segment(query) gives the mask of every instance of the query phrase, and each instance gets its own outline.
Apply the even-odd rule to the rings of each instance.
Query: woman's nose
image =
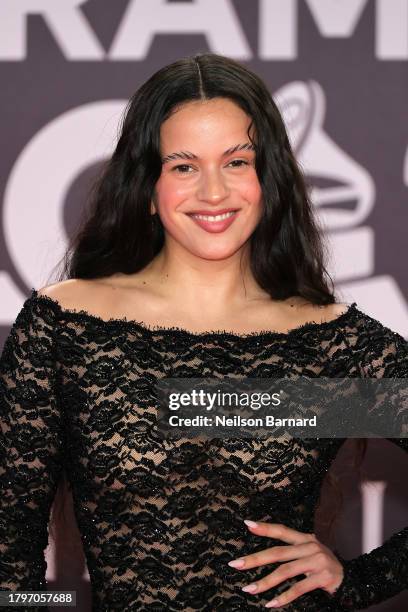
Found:
[[[213,202],[217,202],[227,197],[229,193],[229,189],[226,182],[226,178],[222,176],[222,173],[218,171],[203,173],[200,182],[197,195],[199,199],[205,200]]]

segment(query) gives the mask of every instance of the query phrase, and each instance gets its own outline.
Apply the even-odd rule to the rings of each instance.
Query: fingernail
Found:
[[[277,607],[279,606],[279,602],[278,599],[273,599],[265,605],[266,608]]]
[[[235,568],[239,568],[244,566],[245,562],[245,560],[243,559],[237,559],[229,562],[228,561],[228,565]]]
[[[255,522],[250,520],[244,520],[244,522],[248,527],[252,527],[253,528],[258,527],[258,523]]]
[[[252,593],[256,591],[258,587],[256,587],[258,586],[254,583],[251,584],[243,587],[242,588],[241,590],[246,592],[250,592]]]

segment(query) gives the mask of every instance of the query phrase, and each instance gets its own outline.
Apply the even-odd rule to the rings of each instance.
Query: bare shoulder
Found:
[[[294,297],[286,301],[286,304],[293,317],[297,318],[299,325],[305,321],[309,321],[318,323],[322,322],[326,322],[337,318],[343,314],[348,310],[349,306],[347,303],[336,303],[324,305],[317,305],[298,297]]]
[[[344,313],[349,309],[349,304],[347,303],[334,303],[336,304],[329,305],[329,313],[335,316],[339,316]]]
[[[348,304],[344,303],[335,303],[321,306],[320,305],[310,304],[311,311],[318,313],[323,317],[328,318],[326,319],[334,318],[344,313],[348,308]]]
[[[56,301],[64,308],[75,309],[80,309],[91,310],[96,307],[101,297],[102,287],[95,279],[68,279],[63,281],[57,282],[43,287],[37,291],[38,295],[47,296]]]
[[[68,298],[73,295],[77,296],[89,290],[89,281],[82,279],[69,279],[45,286],[37,290],[37,293],[55,299],[63,298]]]
[[[45,286],[37,291],[38,295],[47,296],[59,303],[62,308],[77,311],[81,310],[105,319],[117,317],[143,318],[143,310],[149,305],[148,292],[136,283],[127,286],[122,275],[112,275],[114,276],[94,279],[69,279]]]

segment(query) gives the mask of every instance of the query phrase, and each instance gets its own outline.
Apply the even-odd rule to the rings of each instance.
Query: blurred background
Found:
[[[357,302],[358,307],[408,339],[408,276],[406,239],[408,216],[408,0],[115,0],[4,0],[0,4],[0,74],[3,85],[0,100],[0,118],[2,150],[0,158],[0,349],[30,289],[53,283],[52,270],[63,255],[69,234],[74,228],[100,164],[114,149],[122,114],[129,97],[154,71],[184,56],[207,50],[234,58],[258,73],[266,82],[283,115],[294,151],[312,187],[311,196],[330,247],[329,269],[342,302]],[[408,502],[406,483],[407,456],[396,446],[382,439],[371,439],[360,471],[353,468],[353,441],[343,447],[332,470],[343,493],[344,503],[335,526],[335,545],[347,559],[369,551],[406,525]],[[47,549],[49,589],[77,589],[77,611],[91,611],[89,578],[76,525],[71,512],[71,529],[60,533]],[[401,612],[408,609],[408,596],[405,592],[370,610]],[[329,542],[323,510],[316,518],[316,532]],[[330,486],[322,492],[327,506],[339,504]]]

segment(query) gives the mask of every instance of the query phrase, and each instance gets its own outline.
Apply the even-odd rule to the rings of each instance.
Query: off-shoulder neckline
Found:
[[[262,330],[241,334],[226,330],[210,330],[202,332],[195,332],[176,326],[152,326],[142,321],[133,320],[126,317],[105,319],[82,309],[78,310],[66,308],[57,300],[46,295],[38,294],[38,290],[32,288],[32,293],[28,299],[32,301],[36,300],[49,305],[55,309],[64,317],[82,322],[89,321],[109,327],[117,327],[121,329],[132,329],[151,336],[156,334],[189,338],[209,339],[214,338],[238,339],[288,338],[299,335],[306,331],[333,329],[346,320],[358,309],[356,301],[347,304],[348,308],[335,318],[323,322],[308,321],[285,332],[280,332],[276,330]]]

